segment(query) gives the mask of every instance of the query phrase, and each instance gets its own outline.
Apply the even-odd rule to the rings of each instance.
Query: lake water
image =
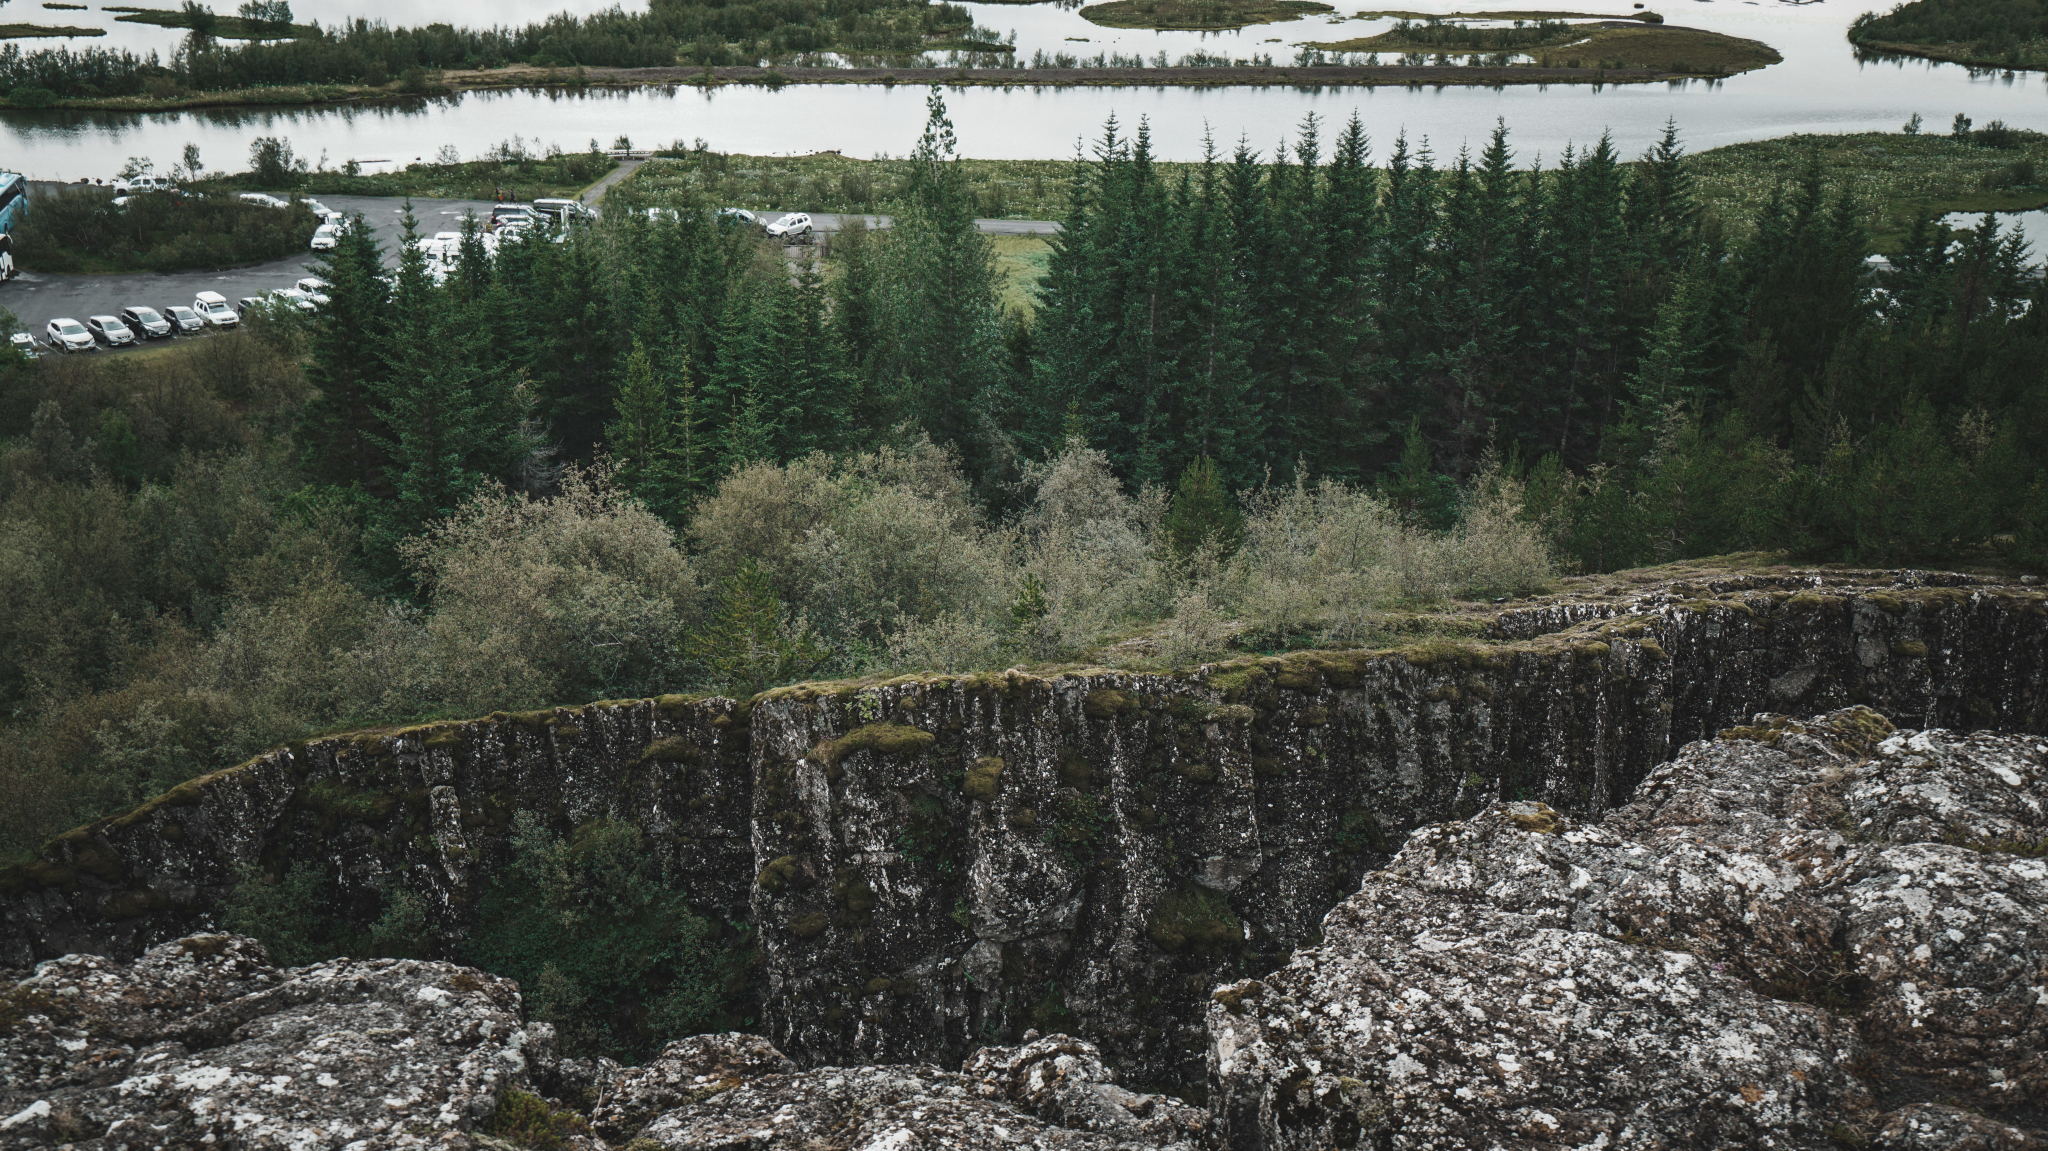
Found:
[[[1786,59],[1779,66],[1722,80],[1649,85],[1474,88],[954,89],[946,94],[965,154],[988,158],[1065,158],[1113,113],[1127,126],[1148,119],[1157,152],[1167,159],[1198,159],[1206,133],[1226,149],[1242,138],[1267,153],[1310,112],[1338,121],[1358,113],[1382,154],[1397,132],[1428,139],[1439,157],[1483,140],[1497,119],[1506,120],[1521,160],[1554,159],[1569,142],[1584,145],[1608,131],[1625,154],[1639,153],[1674,118],[1691,150],[1797,132],[1893,130],[1916,112],[1937,132],[1957,113],[2027,128],[2048,129],[2048,92],[2040,75],[1987,73],[1919,61],[1858,61],[1843,33],[1864,5],[1842,0],[1796,5],[1767,0],[1685,0],[1654,5],[1670,22],[1768,42]],[[393,108],[227,109],[145,114],[46,111],[0,113],[0,166],[49,180],[111,175],[129,155],[171,161],[187,142],[198,144],[209,167],[239,168],[255,135],[283,135],[309,160],[409,163],[451,145],[467,157],[516,135],[530,143],[574,149],[626,135],[642,146],[701,139],[717,150],[774,155],[835,149],[852,155],[903,154],[914,142],[924,117],[924,92],[910,87],[792,85],[779,91],[746,87],[581,93],[478,93]],[[1020,58],[1036,51],[1178,57],[1197,50],[1243,58],[1260,53],[1288,62],[1301,42],[1367,36],[1389,25],[1349,18],[1350,4],[1335,15],[1216,34],[1100,28],[1070,8],[1047,4],[969,4],[978,25],[1014,35]],[[333,22],[350,13],[407,21],[474,19],[474,5],[304,0],[293,7],[298,18]],[[108,13],[37,11],[37,21],[103,24],[120,32],[88,43],[169,52],[178,42],[173,31],[109,23]],[[523,22],[565,6],[557,0],[511,0],[491,7],[494,19]],[[1627,10],[1584,0],[1526,0],[1529,10]],[[1409,9],[1446,12],[1473,7],[1469,0],[1414,0]],[[589,11],[595,0],[567,5]]]

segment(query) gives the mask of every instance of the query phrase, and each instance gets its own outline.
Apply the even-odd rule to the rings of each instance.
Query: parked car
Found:
[[[206,320],[192,308],[180,306],[171,306],[163,309],[162,314],[172,327],[174,335],[184,335],[200,333],[206,326]]]
[[[273,291],[265,302],[282,301],[290,304],[305,312],[311,313],[317,311],[317,305],[309,294],[296,288],[286,288]]]
[[[262,206],[282,209],[290,206],[288,201],[265,193],[257,192],[245,192],[238,195],[238,199],[245,203]]]
[[[332,251],[338,246],[339,226],[332,223],[323,223],[317,227],[310,241],[309,248],[315,251]]]
[[[167,338],[173,335],[173,325],[154,309],[146,306],[132,306],[123,310],[119,316],[120,322],[141,340]]]
[[[317,305],[325,305],[330,301],[327,291],[330,286],[326,281],[316,276],[307,276],[296,281],[294,287],[305,294]]]
[[[225,297],[218,292],[207,291],[196,294],[192,308],[209,326],[224,329],[238,327],[240,320],[238,314],[229,305]]]
[[[807,213],[792,213],[767,226],[766,231],[768,236],[781,239],[799,239],[810,236],[813,230],[811,218]]]
[[[342,217],[341,213],[335,212],[316,199],[307,198],[303,201],[313,214],[324,222],[338,220]]]
[[[265,302],[265,297],[259,296],[252,296],[239,298],[233,307],[239,318],[247,318],[250,309],[262,306]]]
[[[128,346],[136,343],[136,335],[117,318],[111,315],[96,315],[88,318],[85,325],[96,340],[103,341],[110,347]]]
[[[763,227],[763,221],[758,215],[748,210],[728,207],[718,211],[717,220],[720,225],[729,227],[740,226],[754,228]],[[650,208],[650,215],[654,212]]]
[[[497,231],[511,221],[520,221],[527,225],[537,222],[539,217],[533,209],[524,205],[510,204],[500,204],[493,207],[486,227],[486,231]]]
[[[9,336],[9,344],[17,352],[30,359],[40,359],[43,351],[30,334],[26,332],[15,332]]]
[[[596,217],[596,212],[574,199],[542,198],[532,202],[532,206],[535,211],[545,217],[564,224],[592,219]]]
[[[50,321],[46,327],[45,342],[50,346],[65,353],[92,350],[96,347],[92,333],[74,319],[68,318],[58,318]]]
[[[126,180],[117,178],[111,183],[115,189],[131,194],[146,192],[170,192],[178,190],[175,181],[168,177],[160,176],[141,176]]]

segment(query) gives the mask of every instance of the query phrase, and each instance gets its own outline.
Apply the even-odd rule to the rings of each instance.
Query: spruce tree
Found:
[[[615,406],[615,418],[606,430],[606,443],[617,468],[616,481],[658,514],[674,523],[680,521],[687,492],[686,478],[681,474],[683,461],[679,457],[675,405],[667,377],[654,372],[647,349],[637,338],[627,359]]]
[[[386,433],[374,409],[388,369],[383,354],[390,329],[389,288],[382,276],[382,250],[358,214],[342,226],[334,249],[313,266],[316,273],[327,282],[328,303],[322,306],[312,327],[307,378],[316,391],[302,412],[295,432],[305,468],[316,481],[374,492],[381,489],[386,458],[382,443]]]
[[[957,140],[938,86],[928,96],[928,122],[912,155],[906,208],[897,218],[887,245],[894,343],[884,378],[898,391],[897,406],[938,442],[958,449],[971,472],[978,474],[1003,453],[991,434],[1002,423],[1003,389],[999,276],[992,245],[974,224],[974,205],[957,152]]]
[[[408,204],[403,219],[402,248],[391,301],[392,328],[385,358],[385,373],[375,389],[376,413],[384,428],[378,439],[389,457],[384,476],[393,501],[383,523],[384,539],[395,539],[448,516],[485,480],[507,467],[520,447],[517,413],[510,403],[510,389],[484,378],[475,366],[478,337],[461,318],[449,291],[434,285],[416,241],[417,223]]]
[[[1182,471],[1165,524],[1167,535],[1175,553],[1185,559],[1206,544],[1214,546],[1220,558],[1234,554],[1243,539],[1242,516],[1233,497],[1225,487],[1213,462],[1206,456],[1199,456]]]

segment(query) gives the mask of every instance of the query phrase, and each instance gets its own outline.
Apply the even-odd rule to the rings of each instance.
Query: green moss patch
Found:
[[[786,855],[771,861],[757,876],[756,884],[763,890],[773,893],[782,891],[798,874],[798,865],[795,857]]]
[[[937,740],[933,734],[910,726],[884,723],[866,725],[837,738],[821,742],[812,752],[812,757],[833,768],[856,751],[870,750],[888,754],[918,754],[931,747]]]
[[[822,912],[813,912],[792,917],[787,925],[792,935],[798,938],[812,938],[823,933],[829,925],[829,918]]]
[[[968,799],[981,800],[993,799],[1000,791],[1002,775],[1005,769],[1004,759],[992,756],[979,759],[965,774],[962,784],[962,792]]]
[[[680,736],[670,736],[650,742],[642,751],[635,762],[635,766],[647,762],[679,763],[696,763],[702,760],[703,752],[696,744]]]
[[[1084,713],[1094,719],[1110,719],[1136,711],[1141,706],[1139,700],[1129,693],[1114,688],[1105,688],[1088,693],[1084,700]]]
[[[484,1133],[532,1151],[561,1151],[565,1148],[587,1146],[595,1141],[587,1121],[576,1111],[552,1104],[538,1096],[516,1089],[509,1089],[500,1094],[496,1108],[480,1126]]]
[[[1196,887],[1166,895],[1156,904],[1147,922],[1146,935],[1155,945],[1168,952],[1187,951],[1210,955],[1235,951],[1243,946],[1244,938],[1242,924],[1222,894]]]

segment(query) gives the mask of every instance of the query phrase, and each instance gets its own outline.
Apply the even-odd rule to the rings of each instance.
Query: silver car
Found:
[[[136,335],[114,315],[96,315],[88,318],[85,325],[96,340],[102,341],[110,347],[130,346],[136,343]]]

